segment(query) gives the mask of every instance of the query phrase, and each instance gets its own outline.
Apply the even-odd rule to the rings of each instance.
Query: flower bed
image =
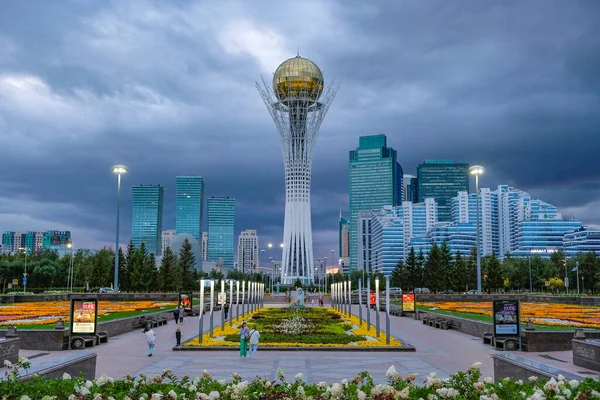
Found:
[[[549,326],[593,328],[600,329],[600,307],[563,304],[522,302],[521,305],[521,321],[526,322],[532,320],[535,324]],[[421,305],[436,309],[465,313],[470,313],[492,317],[492,302],[486,302],[477,303],[471,302],[467,303],[455,302],[428,302]]]
[[[388,384],[375,384],[368,372],[362,372],[352,379],[330,384],[324,382],[307,384],[302,374],[296,374],[293,381],[286,382],[284,371],[278,369],[278,380],[272,381],[258,377],[250,382],[235,372],[231,381],[215,380],[207,371],[193,380],[187,377],[179,379],[166,369],[161,375],[132,377],[116,380],[104,375],[93,381],[87,381],[65,375],[60,379],[37,378],[26,382],[19,382],[17,374],[9,374],[8,380],[0,381],[0,393],[2,399],[41,400],[59,399],[80,400],[105,399],[120,400],[142,399],[146,400],[209,399],[213,400],[304,399],[342,400],[443,399],[493,400],[556,399],[571,400],[596,399],[600,397],[600,382],[589,378],[584,381],[567,381],[560,376],[558,380],[542,381],[531,378],[527,381],[505,379],[495,384],[491,378],[481,380],[480,363],[476,363],[465,372],[459,372],[447,379],[441,380],[433,374],[426,376],[422,386],[415,385],[416,374],[410,374],[403,379],[392,365],[386,373]]]
[[[251,314],[246,318],[249,328],[255,328],[261,333],[259,348],[289,348],[293,347],[316,348],[375,348],[380,347],[388,349],[406,347],[403,343],[394,338],[390,338],[390,345],[386,344],[386,335],[382,330],[378,339],[374,326],[367,332],[366,325],[360,326],[358,318],[354,316],[348,317],[331,308],[306,308],[302,309],[280,308],[270,308],[259,310]],[[238,318],[233,320],[233,325],[225,324],[224,330],[219,326],[214,329],[212,339],[208,332],[204,334],[201,343],[197,337],[183,344],[185,348],[194,347],[239,347],[239,331],[242,320]]]
[[[43,324],[54,324],[61,318],[67,322],[70,310],[70,302],[66,301],[58,301],[56,302],[34,302],[5,305],[0,305],[0,326],[14,325],[24,327]],[[98,301],[98,316],[100,321],[105,316],[112,314],[119,313],[153,311],[158,311],[167,307],[174,307],[178,302],[152,301],[140,301],[130,302],[122,301],[118,302],[104,301]]]

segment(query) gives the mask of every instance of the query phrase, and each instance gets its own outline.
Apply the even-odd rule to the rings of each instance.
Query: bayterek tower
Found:
[[[311,219],[310,189],[312,158],[320,126],[334,98],[340,83],[333,81],[324,92],[323,74],[318,66],[310,60],[298,55],[283,62],[274,73],[272,87],[262,78],[262,85],[255,83],[276,126],[281,142],[281,150],[285,168],[285,181],[286,195],[281,278],[282,284],[292,284],[298,279],[304,283],[313,283],[314,266]]]

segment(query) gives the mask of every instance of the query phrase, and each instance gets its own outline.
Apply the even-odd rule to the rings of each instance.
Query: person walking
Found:
[[[178,305],[173,311],[174,319],[176,324],[180,323],[179,322],[180,310]]]
[[[175,333],[176,339],[176,346],[179,347],[181,346],[181,327],[179,326],[178,325]]]
[[[224,308],[224,317],[226,321],[228,319],[229,305],[228,303],[225,303]]]
[[[156,340],[156,336],[155,333],[151,327],[146,327],[143,332],[145,334],[148,346],[148,356],[151,357],[153,352]]]
[[[181,306],[180,304],[179,309],[180,323],[183,323],[184,320],[185,310],[182,304]]]
[[[253,358],[256,357],[256,352],[259,342],[260,337],[260,333],[254,328],[249,332],[249,341],[250,345],[249,356]]]
[[[249,336],[249,330],[245,321],[243,323],[239,333],[240,337],[240,356],[242,357],[246,357],[247,353],[247,347]]]

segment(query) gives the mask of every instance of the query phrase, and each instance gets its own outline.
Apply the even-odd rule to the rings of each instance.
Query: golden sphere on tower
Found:
[[[275,94],[280,101],[285,101],[294,98],[308,98],[317,101],[323,91],[323,74],[317,65],[309,59],[303,58],[298,55],[283,62],[276,70],[273,79],[273,87]]]

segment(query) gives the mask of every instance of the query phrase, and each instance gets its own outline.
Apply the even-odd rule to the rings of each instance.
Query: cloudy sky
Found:
[[[208,196],[235,196],[237,203],[236,231],[256,228],[264,241],[281,241],[284,208],[284,177],[277,132],[253,84],[262,74],[268,79],[280,63],[298,52],[319,64],[327,81],[337,77],[343,84],[322,126],[314,157],[312,199],[315,257],[326,256],[337,246],[338,208],[348,209],[348,151],[356,147],[361,134],[386,133],[406,173],[416,173],[416,164],[430,158],[447,158],[486,166],[482,187],[509,183],[557,206],[589,224],[600,224],[600,2],[594,1],[304,1],[58,1],[5,1],[0,14],[0,231],[70,229],[77,247],[99,247],[112,244],[115,228],[116,178],[109,169],[114,164],[125,163],[131,171],[123,179],[122,238],[128,241],[131,231],[131,185],[140,183],[165,185],[164,229],[174,228],[175,175],[203,175]]]

